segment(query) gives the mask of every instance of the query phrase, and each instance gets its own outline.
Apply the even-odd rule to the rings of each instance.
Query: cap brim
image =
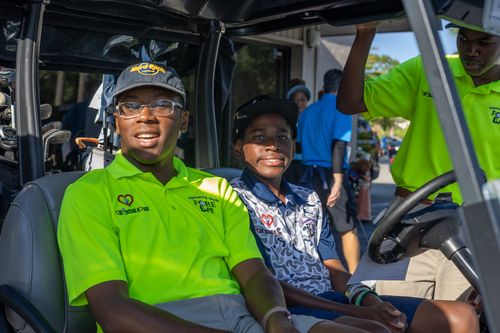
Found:
[[[309,102],[310,98],[311,100],[311,94],[309,90],[306,86],[300,85],[298,85],[293,87],[288,91],[286,99],[290,99],[292,94],[297,91],[299,90],[305,92],[305,93]]]
[[[182,97],[184,104],[183,104],[185,108],[186,104],[186,94],[183,92],[167,84],[159,82],[138,82],[126,86],[119,90],[116,90],[113,95],[114,98],[117,99],[119,95],[129,90],[137,88],[150,86],[157,87],[168,90],[174,92],[178,94]]]
[[[275,100],[255,103],[248,106],[241,110],[240,115],[246,115],[245,121],[245,125],[241,129],[241,131],[244,131],[246,127],[250,124],[252,120],[262,115],[267,114],[277,114],[282,116],[290,122],[293,126],[293,133],[295,139],[297,135],[297,129],[296,124],[298,120],[298,107],[296,103],[290,100],[285,100],[281,99],[279,100]],[[233,144],[240,133],[236,133],[236,122],[233,131]]]

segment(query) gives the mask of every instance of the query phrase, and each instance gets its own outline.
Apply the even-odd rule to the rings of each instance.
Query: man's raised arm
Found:
[[[337,96],[337,109],[344,114],[351,115],[366,112],[367,110],[363,97],[364,93],[364,82],[365,68],[372,42],[376,33],[376,28],[380,22],[373,22],[356,25],[357,33],[342,74]]]

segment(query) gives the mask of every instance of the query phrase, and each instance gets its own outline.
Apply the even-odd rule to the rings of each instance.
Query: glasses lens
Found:
[[[118,108],[119,112],[120,115],[124,117],[131,117],[136,116],[140,114],[142,105],[140,103],[132,102],[128,102],[124,103],[120,103]]]
[[[174,112],[174,109],[173,102],[169,100],[156,100],[158,101],[154,101],[149,104],[151,110],[154,115],[168,115]]]

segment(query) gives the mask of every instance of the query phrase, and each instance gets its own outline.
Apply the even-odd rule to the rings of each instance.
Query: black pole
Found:
[[[195,137],[195,163],[197,168],[215,167],[219,167],[219,159],[217,133],[215,113],[214,92],[214,82],[216,63],[221,35],[224,29],[222,23],[218,21],[212,21],[201,27],[202,42],[196,76],[194,93],[195,101],[195,106],[194,114],[196,134]]]
[[[39,92],[38,88],[39,80],[38,64],[39,60],[39,44],[45,3],[29,3],[27,2],[22,4],[22,19],[20,37],[18,44],[16,60],[16,80],[15,84],[16,96],[14,113],[18,142],[20,186],[24,186],[28,182],[41,177],[45,175],[45,171],[42,142],[41,137],[41,126]]]

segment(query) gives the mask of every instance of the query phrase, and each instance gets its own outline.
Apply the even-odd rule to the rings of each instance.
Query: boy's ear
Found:
[[[292,142],[292,159],[294,158],[296,150],[296,142],[295,138]]]
[[[238,138],[235,143],[233,152],[236,158],[238,159],[242,159],[243,157],[243,144],[242,140]]]
[[[115,119],[116,134],[119,135],[120,135],[120,130],[119,126],[118,117],[119,117],[117,113],[115,112],[113,115]]]

